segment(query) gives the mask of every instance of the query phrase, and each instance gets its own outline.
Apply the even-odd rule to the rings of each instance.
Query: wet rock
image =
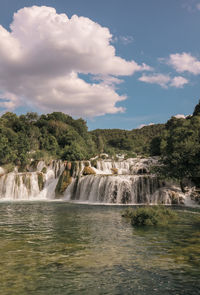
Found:
[[[118,173],[118,169],[116,168],[111,168],[112,174],[117,175]]]
[[[170,190],[169,193],[169,195],[171,199],[171,203],[175,205],[182,204],[180,205],[184,205],[184,200],[183,196],[180,195],[179,192],[174,191]]]
[[[87,175],[95,175],[96,173],[93,169],[92,167],[85,166],[83,170],[82,175],[86,176]]]

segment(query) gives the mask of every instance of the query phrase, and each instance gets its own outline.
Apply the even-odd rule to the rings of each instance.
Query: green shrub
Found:
[[[172,221],[176,219],[177,215],[173,210],[165,207],[157,206],[153,206],[155,207],[142,207],[135,209],[129,208],[124,211],[122,215],[124,217],[126,217],[130,219],[133,226],[137,226],[156,225],[165,225]]]
[[[136,158],[137,156],[138,155],[134,152],[128,152],[130,153],[126,153],[124,158],[125,160],[131,158]]]

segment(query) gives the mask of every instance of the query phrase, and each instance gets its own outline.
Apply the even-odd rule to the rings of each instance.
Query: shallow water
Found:
[[[200,294],[200,226],[193,221],[199,213],[179,211],[180,219],[175,225],[163,228],[145,228],[135,229],[120,215],[123,208],[116,206],[95,206],[50,202],[37,202],[33,203],[0,203],[0,294],[7,295],[22,294],[46,294],[50,295],[69,294],[158,294],[195,295]]]

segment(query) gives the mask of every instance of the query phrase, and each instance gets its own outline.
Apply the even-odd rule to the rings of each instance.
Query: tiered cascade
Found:
[[[158,165],[158,158],[134,158],[125,160],[121,159],[117,161],[111,160],[93,159],[89,161],[70,162],[54,161],[47,165],[42,161],[28,167],[27,172],[19,173],[16,168],[13,172],[5,174],[1,168],[0,183],[0,200],[35,200],[39,199],[48,200],[59,199],[74,202],[89,203],[112,204],[162,204],[183,203],[185,196],[181,193],[180,188],[161,180],[155,175],[150,173],[151,167]]]

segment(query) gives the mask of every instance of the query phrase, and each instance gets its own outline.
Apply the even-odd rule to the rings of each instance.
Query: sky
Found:
[[[40,114],[61,111],[75,118],[81,117],[85,119],[90,130],[98,128],[109,128],[132,129],[151,124],[164,123],[172,116],[182,117],[191,114],[200,97],[200,40],[199,36],[200,24],[200,0],[97,0],[8,0],[0,2],[0,114],[9,111],[20,114],[32,111]]]

